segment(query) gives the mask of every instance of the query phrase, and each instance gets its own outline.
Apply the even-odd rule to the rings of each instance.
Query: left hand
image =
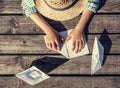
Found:
[[[66,40],[66,42],[70,40],[71,38],[72,40],[72,49],[71,47],[72,51],[74,51],[75,53],[79,53],[82,49],[83,47],[84,49],[84,43],[83,32],[81,32],[75,29],[73,29],[67,37]]]

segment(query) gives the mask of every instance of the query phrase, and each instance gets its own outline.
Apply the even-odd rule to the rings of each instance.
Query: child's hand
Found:
[[[60,49],[60,44],[59,44],[61,40],[63,43],[64,39],[58,32],[54,31],[55,32],[52,32],[46,35],[46,46],[50,49],[55,51],[59,51]]]
[[[68,40],[72,39],[72,49],[71,47],[72,51],[74,51],[76,53],[80,52],[83,47],[84,49],[84,42],[83,33],[78,31],[79,30],[73,29],[68,36],[67,35],[66,41],[70,41]]]

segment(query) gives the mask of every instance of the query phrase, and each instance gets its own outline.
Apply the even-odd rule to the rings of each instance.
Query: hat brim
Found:
[[[50,19],[58,21],[63,21],[71,19],[77,16],[81,13],[82,13],[82,12],[85,7],[87,3],[87,0],[78,0],[78,1],[75,5],[68,9],[60,11],[55,10],[51,8],[47,5],[46,4],[44,1],[40,0],[35,0],[37,10],[44,16]]]

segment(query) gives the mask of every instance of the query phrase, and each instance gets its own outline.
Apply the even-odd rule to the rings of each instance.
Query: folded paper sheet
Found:
[[[96,36],[94,42],[94,43],[92,56],[91,69],[91,75],[98,71],[102,66],[103,62],[104,50],[103,46],[102,45],[98,39],[97,38]]]
[[[50,77],[38,69],[34,66],[32,66],[32,67],[22,72],[15,75],[15,76],[28,83],[31,85],[34,85],[47,79],[50,78]]]
[[[88,54],[89,54],[89,52],[88,45],[87,45],[85,37],[84,38],[84,45],[85,43],[83,50],[82,48],[81,52],[77,53],[77,54],[71,50],[72,42],[71,38],[68,42],[62,43],[60,43],[60,47],[61,49],[59,53],[60,53],[67,58],[72,58],[85,55]],[[73,30],[70,30],[61,32],[60,33],[65,39],[68,35],[68,34]],[[46,36],[45,39],[46,41]]]

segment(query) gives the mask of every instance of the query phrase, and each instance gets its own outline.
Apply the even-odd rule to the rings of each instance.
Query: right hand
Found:
[[[48,34],[46,34],[46,46],[50,49],[56,51],[60,51],[60,42],[64,42],[64,37],[60,35],[57,31],[53,31],[55,32],[52,32]]]

